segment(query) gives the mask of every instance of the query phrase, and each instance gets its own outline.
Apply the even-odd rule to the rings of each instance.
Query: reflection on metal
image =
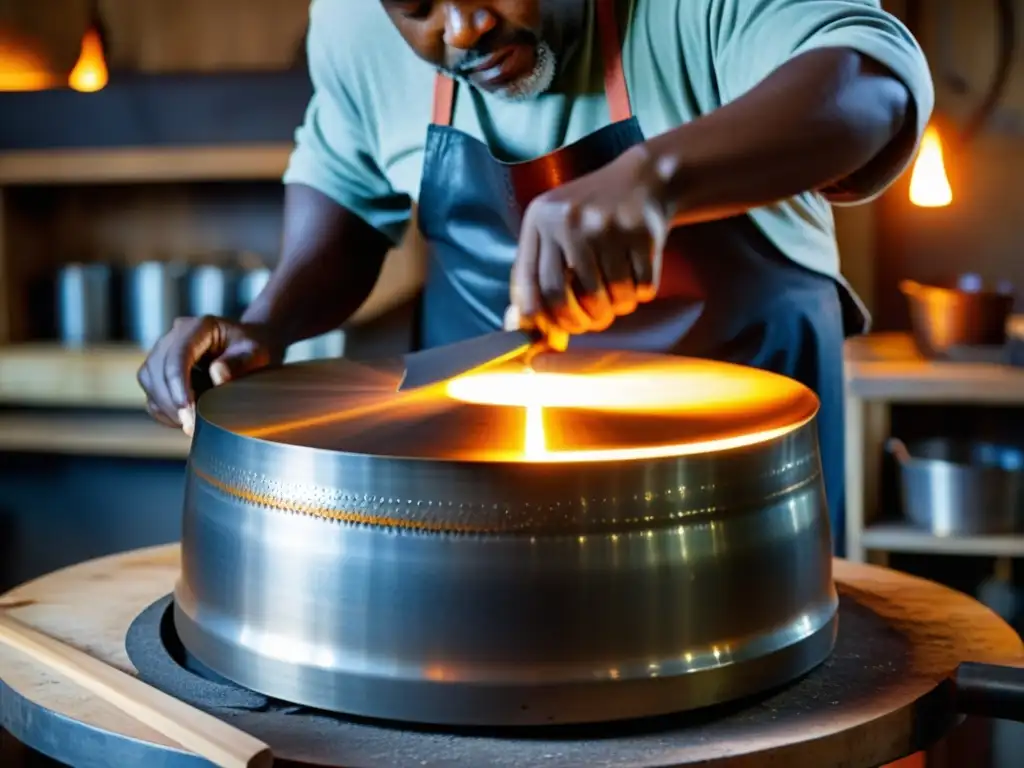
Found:
[[[621,719],[703,707],[787,682],[824,660],[833,647],[837,603],[831,577],[831,546],[818,455],[815,396],[795,382],[749,369],[657,356],[568,352],[533,361],[537,373],[598,385],[574,404],[549,385],[542,404],[525,388],[512,403],[491,378],[488,388],[501,405],[452,398],[445,387],[399,394],[400,360],[369,365],[336,360],[288,366],[214,389],[201,397],[186,490],[182,575],[176,589],[175,624],[187,649],[213,670],[247,687],[287,701],[365,716],[442,724],[521,725]],[[544,458],[525,451],[524,410],[539,409],[544,421]],[[661,445],[677,447],[655,458],[627,460],[618,451]],[[631,399],[614,400],[608,380],[636,382],[646,380]],[[718,390],[686,386],[688,372],[696,383],[718,376]],[[761,435],[740,445],[714,441],[745,434]],[[663,400],[638,409],[640,397]]]

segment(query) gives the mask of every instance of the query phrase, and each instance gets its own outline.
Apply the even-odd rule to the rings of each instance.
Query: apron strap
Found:
[[[630,119],[633,114],[622,62],[622,46],[617,15],[616,0],[596,0],[597,24],[604,66],[604,86],[610,114],[613,123]],[[456,81],[444,73],[438,72],[435,78],[432,123],[439,126],[450,126],[453,118]]]
[[[597,25],[600,38],[604,69],[604,86],[612,123],[627,120],[633,116],[622,60],[622,44],[617,15],[616,0],[597,0]]]
[[[439,72],[435,78],[433,102],[433,116],[432,121],[435,125],[447,127],[451,125],[454,110],[455,80]]]

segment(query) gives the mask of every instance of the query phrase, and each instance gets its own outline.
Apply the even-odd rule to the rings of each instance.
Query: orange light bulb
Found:
[[[9,36],[4,30],[0,30],[0,92],[34,91],[47,89],[54,84],[46,62],[24,42]]]
[[[106,86],[109,78],[101,37],[97,29],[90,27],[83,36],[79,58],[69,77],[69,86],[75,90],[86,93],[92,93],[100,90]]]
[[[938,130],[933,126],[928,126],[923,137],[918,155],[914,163],[910,181],[909,196],[911,203],[919,207],[945,207],[952,203],[952,191],[946,172],[941,139]]]

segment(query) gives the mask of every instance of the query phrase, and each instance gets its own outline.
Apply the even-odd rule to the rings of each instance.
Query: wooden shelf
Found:
[[[849,392],[859,398],[892,402],[932,403],[937,402],[968,402],[980,404],[1024,404],[1024,369],[991,363],[961,362],[939,362],[924,359],[916,349],[910,336],[902,333],[880,333],[852,339],[846,343],[846,378]]]
[[[0,414],[0,451],[162,459],[185,459],[188,455],[191,441],[180,431],[161,426],[142,413],[114,413],[85,415],[62,412],[10,412]]]
[[[865,549],[894,553],[920,553],[948,555],[1002,557],[1024,557],[1024,535],[953,537],[936,536],[928,532],[900,522],[890,522],[871,525],[862,532],[861,543]]]
[[[141,409],[146,401],[136,379],[137,372],[145,358],[145,351],[131,346],[108,346],[79,350],[67,349],[55,344],[18,344],[0,347],[0,404],[11,406],[114,408]]]
[[[0,153],[0,185],[25,185],[139,183],[206,181],[272,181],[280,179],[286,167],[292,148],[292,144],[260,144],[239,146],[19,151]]]

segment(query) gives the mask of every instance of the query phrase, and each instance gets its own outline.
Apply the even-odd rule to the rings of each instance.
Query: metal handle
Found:
[[[885,445],[887,452],[891,454],[901,465],[906,465],[912,461],[912,457],[907,447],[903,441],[897,438],[893,437],[887,440]]]
[[[1024,668],[969,662],[964,662],[958,668],[955,676],[956,708],[961,714],[1009,721],[1024,722]]]

